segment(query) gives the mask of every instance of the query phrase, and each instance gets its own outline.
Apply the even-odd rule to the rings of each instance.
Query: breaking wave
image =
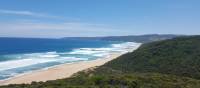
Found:
[[[130,51],[130,47],[133,50],[138,48],[140,45],[140,43],[129,42],[125,42],[125,43],[112,44],[108,46],[104,47],[94,48],[80,48],[74,49],[68,52],[55,52],[57,51],[49,52],[39,53],[21,54],[11,55],[3,56],[9,58],[14,58],[14,59],[0,62],[0,79],[3,79],[11,77],[17,74],[20,74],[20,72],[22,69],[23,68],[24,72],[23,70],[21,73],[26,72],[24,69],[24,68],[28,67],[32,67],[27,70],[28,71],[29,71],[36,66],[37,66],[37,69],[42,69],[45,67],[42,65],[47,65],[47,67],[48,67],[60,64],[81,61],[95,60],[95,59],[103,57],[108,56],[113,52],[125,53]],[[52,64],[53,62],[55,64]],[[50,62],[51,64],[49,64]],[[33,70],[35,70],[34,68]]]

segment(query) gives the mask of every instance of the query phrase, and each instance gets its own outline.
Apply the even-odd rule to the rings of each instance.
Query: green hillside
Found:
[[[108,67],[128,73],[137,72],[157,72],[167,74],[173,74],[179,76],[191,77],[193,78],[200,79],[200,36],[194,36],[192,37],[182,37],[169,40],[160,41],[151,43],[144,44],[137,50],[135,52],[129,53],[118,58],[106,64],[105,66]]]
[[[111,61],[104,65],[97,68],[86,71],[82,71],[74,75],[73,77],[69,78],[51,81],[45,82],[34,82],[31,84],[12,85],[4,86],[0,87],[1,88],[200,88],[200,36],[192,36],[188,37],[181,37],[173,39],[166,40],[149,43],[143,44],[140,48],[133,52],[123,55],[115,60]]]

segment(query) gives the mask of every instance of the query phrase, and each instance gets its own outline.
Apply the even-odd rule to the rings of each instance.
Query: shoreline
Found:
[[[120,56],[127,53],[132,52],[138,48],[141,44],[140,44],[133,47],[129,47],[125,48],[126,52],[110,52],[109,55],[101,58],[98,58],[94,60],[84,61],[68,63],[58,65],[49,67],[48,68],[44,68],[39,70],[35,70],[30,72],[23,73],[7,79],[1,80],[0,81],[0,86],[12,84],[29,84],[34,81],[35,82],[41,82],[39,81],[45,82],[51,80],[53,80],[67,78],[71,77],[72,75],[80,71],[81,71],[96,67],[103,65],[108,62],[115,59]]]
[[[110,53],[109,56],[96,59],[97,60],[84,61],[69,63],[67,63],[50,67],[42,69],[29,72],[17,75],[13,77],[7,79],[1,80],[0,81],[0,85],[18,84],[24,84],[22,83],[29,84],[34,81],[36,82],[40,82],[40,81],[44,82],[49,80],[53,80],[65,78],[71,77],[74,74],[80,71],[86,70],[90,68],[100,66],[126,53]],[[131,51],[133,50],[129,50],[129,52]]]

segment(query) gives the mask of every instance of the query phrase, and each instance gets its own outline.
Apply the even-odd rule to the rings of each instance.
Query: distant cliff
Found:
[[[177,35],[167,34],[163,35],[155,34],[152,34],[148,35],[137,35],[123,36],[115,36],[101,37],[66,37],[62,39],[87,39],[85,40],[92,39],[100,40],[113,41],[120,41],[133,42],[137,42],[144,43],[156,41],[162,40],[176,38],[174,37],[180,36],[182,35]]]

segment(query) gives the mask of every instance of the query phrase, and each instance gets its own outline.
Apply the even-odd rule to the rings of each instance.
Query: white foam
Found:
[[[34,59],[29,58],[31,59],[27,59],[15,60],[10,61],[0,62],[0,71],[5,70],[16,68],[28,66],[36,64],[48,62],[53,61],[55,60],[42,59],[38,59],[32,58]]]
[[[101,48],[83,48],[75,49],[71,52],[67,53],[70,54],[77,54],[90,55],[100,57],[105,56],[112,52],[119,52],[124,53],[129,52],[130,49],[133,49],[134,50],[138,48],[141,44],[142,43],[127,42],[126,43],[112,44],[111,47]]]
[[[75,49],[70,52],[64,53],[53,52],[39,53],[25,54],[19,55],[15,55],[11,56],[16,58],[17,59],[8,61],[0,62],[0,71],[17,68],[29,66],[42,63],[52,62],[56,62],[63,63],[70,62],[81,61],[85,61],[90,60],[86,57],[83,58],[79,57],[75,56],[77,55],[68,56],[68,54],[77,54],[93,56],[98,57],[106,57],[110,55],[110,53],[115,52],[123,53],[130,52],[130,49],[133,50],[137,49],[141,44],[142,43],[127,42],[125,43],[113,44],[109,47],[91,48],[83,48]]]
[[[41,55],[38,57],[47,58],[52,58],[59,57],[59,55]]]
[[[63,61],[79,61],[82,60],[80,61],[87,60],[89,59],[87,58],[83,58],[71,57],[61,57],[63,58],[59,60],[61,61],[65,60]]]
[[[47,52],[45,53],[34,53],[28,54],[24,54],[25,57],[33,57],[38,58],[36,57],[41,58],[39,57],[46,58],[51,58],[58,57],[60,55],[56,52]]]
[[[82,54],[89,55],[97,53],[102,53],[106,51],[107,51],[107,49],[99,48],[100,49],[96,48],[82,48],[78,49],[75,49],[71,52],[68,54]]]
[[[60,53],[52,52],[51,53],[49,52],[45,53],[39,53],[27,54],[21,55],[21,57],[22,59],[11,60],[9,61],[0,62],[0,71],[11,69],[23,67],[29,66],[42,63],[53,62],[59,62],[61,63],[69,61],[71,62],[72,61],[79,61],[88,60],[88,58],[84,58],[70,57],[66,57],[62,56],[62,57],[58,54]]]

